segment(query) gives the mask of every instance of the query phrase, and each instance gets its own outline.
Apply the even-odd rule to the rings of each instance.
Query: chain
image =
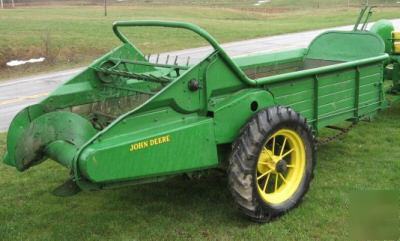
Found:
[[[341,131],[339,133],[325,138],[318,138],[317,141],[317,146],[321,146],[327,144],[336,140],[342,137],[348,133],[357,123],[358,122],[353,122],[352,124],[347,127],[343,128],[333,127],[331,128],[334,129]]]

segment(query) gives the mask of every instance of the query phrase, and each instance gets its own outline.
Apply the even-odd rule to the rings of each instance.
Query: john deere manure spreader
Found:
[[[231,59],[212,36],[198,26],[189,23],[157,21],[123,21],[114,23],[113,29],[122,44],[92,64],[85,70],[62,85],[40,103],[29,106],[16,115],[9,128],[7,140],[7,152],[4,158],[5,163],[23,171],[47,159],[51,159],[66,167],[71,173],[71,178],[57,190],[59,194],[72,194],[79,190],[95,190],[161,180],[174,175],[227,166],[229,188],[238,207],[248,217],[261,222],[284,213],[297,205],[309,188],[316,159],[315,137],[320,129],[347,121],[354,123],[365,117],[371,116],[387,106],[383,78],[393,80],[392,92],[399,90],[399,76],[400,46],[395,39],[400,38],[389,21],[380,21],[373,26],[371,31],[365,31],[365,24],[360,24],[361,16],[353,31],[328,31],[315,38],[307,48]],[[137,26],[175,28],[190,30],[205,39],[213,47],[214,51],[195,65],[163,64],[151,62],[120,32],[121,28]]]

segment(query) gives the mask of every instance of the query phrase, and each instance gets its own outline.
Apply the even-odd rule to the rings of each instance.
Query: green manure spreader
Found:
[[[365,8],[352,31],[328,31],[315,38],[307,48],[275,53],[260,54],[231,59],[212,36],[198,26],[189,23],[158,21],[122,21],[114,23],[113,30],[123,44],[95,61],[86,69],[59,87],[40,103],[29,106],[17,114],[9,127],[5,163],[23,172],[49,158],[66,167],[71,172],[71,178],[54,191],[60,195],[74,194],[81,190],[96,190],[141,183],[159,181],[175,175],[216,168],[226,168],[228,175],[228,186],[235,202],[242,213],[256,221],[265,222],[290,210],[298,204],[309,188],[316,160],[316,137],[320,128],[331,127],[345,122],[354,123],[374,115],[389,105],[384,80],[391,80],[389,92],[395,93],[399,90],[400,68],[400,46],[395,39],[399,37],[390,22],[383,20],[376,23],[368,32],[365,28],[370,9]],[[138,26],[187,29],[202,37],[213,47],[213,51],[196,64],[185,65],[151,62],[128,40],[119,29]]]

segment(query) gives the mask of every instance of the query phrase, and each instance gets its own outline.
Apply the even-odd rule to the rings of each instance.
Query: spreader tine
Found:
[[[165,64],[168,64],[169,60],[169,57],[171,56],[167,55],[166,62]]]
[[[187,57],[186,66],[189,66],[190,56]]]

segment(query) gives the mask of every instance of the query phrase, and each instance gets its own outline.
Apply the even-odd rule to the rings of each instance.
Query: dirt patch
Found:
[[[262,13],[272,14],[277,13],[283,13],[294,10],[290,8],[276,7],[269,7],[265,6],[267,7],[249,8],[242,8],[243,11],[255,12]]]

